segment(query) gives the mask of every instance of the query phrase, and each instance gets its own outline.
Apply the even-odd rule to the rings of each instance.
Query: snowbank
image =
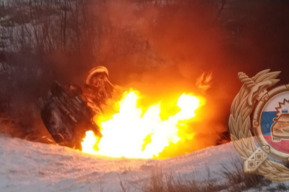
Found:
[[[130,191],[140,191],[142,183],[151,176],[152,172],[157,169],[186,178],[193,178],[200,180],[207,178],[209,169],[211,178],[222,179],[220,174],[218,174],[223,165],[236,158],[240,158],[231,143],[208,148],[194,153],[166,160],[142,160],[120,159],[112,159],[87,155],[69,148],[53,145],[31,142],[14,138],[8,138],[0,135],[0,160],[1,164],[0,175],[0,191],[20,191],[24,192],[39,191],[67,191],[71,192],[76,191],[122,191],[121,185]]]

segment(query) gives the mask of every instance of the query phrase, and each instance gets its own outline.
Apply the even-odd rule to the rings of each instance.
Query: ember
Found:
[[[94,120],[99,125],[102,137],[96,137],[92,131],[87,131],[82,143],[82,151],[86,153],[97,155],[112,157],[141,158],[163,158],[159,155],[164,149],[174,145],[183,139],[189,137],[193,140],[193,134],[191,130],[189,134],[186,130],[189,124],[193,119],[197,118],[195,113],[197,109],[201,107],[205,104],[205,100],[203,97],[195,96],[191,94],[182,94],[178,99],[176,103],[159,103],[154,105],[142,106],[140,100],[140,93],[134,90],[131,90],[124,93],[121,100],[115,102],[113,112],[105,112],[101,115],[98,115]],[[172,110],[172,105],[178,110]]]

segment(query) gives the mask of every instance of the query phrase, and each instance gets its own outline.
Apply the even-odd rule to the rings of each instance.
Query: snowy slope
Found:
[[[121,191],[121,183],[128,191],[140,191],[143,182],[151,176],[153,170],[160,169],[165,173],[172,173],[182,177],[200,179],[207,178],[207,174],[208,168],[211,172],[211,177],[221,179],[218,172],[226,162],[239,157],[231,144],[226,144],[221,146],[213,147],[194,153],[175,158],[164,160],[143,160],[111,159],[92,156],[64,147],[52,145],[30,142],[18,139],[0,136],[0,160],[1,164],[0,175],[0,191],[60,191]]]

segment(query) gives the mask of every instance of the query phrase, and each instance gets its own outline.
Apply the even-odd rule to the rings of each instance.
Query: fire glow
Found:
[[[102,114],[95,118],[95,121],[100,128],[101,137],[96,137],[92,131],[87,131],[82,143],[82,151],[86,153],[110,157],[141,158],[159,158],[159,154],[166,148],[177,143],[184,138],[194,138],[191,130],[189,134],[183,129],[188,127],[190,122],[194,119],[196,110],[205,104],[205,100],[203,97],[195,96],[191,94],[182,94],[174,105],[177,111],[173,111],[170,109],[171,103],[166,103],[165,107],[160,103],[144,107],[139,105],[140,95],[137,91],[131,90],[124,93],[122,99],[115,104],[114,108],[114,112]]]

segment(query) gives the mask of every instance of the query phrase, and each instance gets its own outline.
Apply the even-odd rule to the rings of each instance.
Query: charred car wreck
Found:
[[[80,87],[73,85],[63,85],[58,82],[54,82],[50,89],[48,97],[45,100],[41,114],[42,119],[47,129],[57,144],[75,148],[81,149],[81,143],[86,131],[91,130],[97,135],[100,135],[98,126],[94,123],[93,118],[96,115],[102,112],[102,107],[106,102],[107,99],[111,97],[114,89],[114,87],[108,79],[108,70],[102,66],[97,66],[89,71],[85,82],[85,86],[82,90]]]

